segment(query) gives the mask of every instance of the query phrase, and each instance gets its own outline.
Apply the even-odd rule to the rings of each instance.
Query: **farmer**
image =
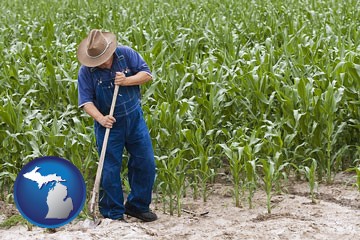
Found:
[[[106,128],[111,128],[106,151],[100,186],[99,203],[99,211],[106,218],[124,220],[124,213],[147,222],[156,220],[158,216],[149,209],[155,175],[155,166],[153,149],[148,129],[144,120],[140,102],[140,91],[139,86],[153,79],[148,66],[140,55],[134,50],[126,46],[118,46],[116,36],[112,33],[93,29],[89,34],[80,44],[77,51],[77,58],[82,65],[79,70],[78,77],[78,105],[95,120],[95,134],[98,151],[100,156]],[[129,154],[128,171],[128,178],[131,191],[124,206],[124,200],[120,175],[124,147]],[[119,85],[119,90],[113,116],[108,116],[110,109],[115,85]]]

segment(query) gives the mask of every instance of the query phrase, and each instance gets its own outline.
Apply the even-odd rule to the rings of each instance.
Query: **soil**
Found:
[[[209,197],[205,204],[201,199],[195,200],[189,197],[183,199],[182,212],[180,218],[175,214],[171,217],[168,212],[164,213],[161,202],[152,206],[159,218],[156,222],[144,223],[134,218],[125,216],[126,222],[103,219],[100,225],[94,228],[90,226],[91,220],[75,220],[71,223],[52,232],[34,226],[31,231],[27,231],[27,226],[22,224],[6,229],[0,229],[0,239],[109,239],[187,239],[191,240],[208,239],[222,240],[227,239],[316,239],[359,239],[360,233],[360,193],[355,184],[354,176],[342,173],[337,175],[335,182],[331,185],[319,184],[316,194],[316,204],[311,201],[307,182],[293,182],[287,185],[285,193],[273,195],[271,203],[272,214],[267,214],[266,201],[266,194],[258,189],[253,199],[253,208],[250,210],[244,198],[242,207],[235,207],[234,200],[231,196],[231,186],[223,183],[211,185]],[[16,212],[13,206],[0,204],[0,222],[10,215]]]

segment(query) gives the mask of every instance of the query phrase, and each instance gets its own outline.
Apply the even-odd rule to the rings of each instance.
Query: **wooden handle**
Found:
[[[110,128],[106,128],[106,130],[102,146],[102,148],[98,165],[95,181],[92,193],[92,195],[89,209],[92,214],[95,212],[95,208],[97,204],[97,198],[99,191],[100,183],[103,167],[107,144],[110,132]],[[119,89],[119,85],[115,85],[113,97],[109,115],[113,117],[113,114],[116,102]]]

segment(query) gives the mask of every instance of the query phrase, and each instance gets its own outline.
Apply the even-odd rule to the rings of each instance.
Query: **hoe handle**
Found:
[[[98,205],[98,200],[100,183],[103,167],[107,144],[110,132],[110,128],[106,128],[106,130],[104,138],[101,152],[97,170],[95,181],[93,189],[92,194],[90,205],[90,209],[89,209],[91,214],[94,214],[95,212],[96,205]],[[114,111],[115,106],[119,88],[119,85],[115,85],[112,102],[109,115],[112,116]]]

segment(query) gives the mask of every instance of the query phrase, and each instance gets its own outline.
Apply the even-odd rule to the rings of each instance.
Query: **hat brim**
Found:
[[[110,44],[109,47],[104,54],[97,58],[92,58],[90,57],[86,54],[87,50],[87,38],[83,39],[80,43],[77,52],[77,57],[80,63],[85,66],[90,67],[95,67],[100,65],[106,62],[112,55],[115,51],[117,46],[116,36],[113,33],[109,32],[101,32]]]

